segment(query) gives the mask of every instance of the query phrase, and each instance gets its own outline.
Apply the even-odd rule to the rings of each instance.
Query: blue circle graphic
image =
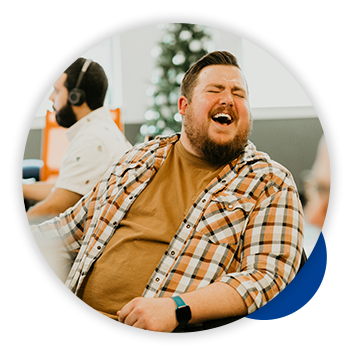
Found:
[[[327,260],[326,244],[322,232],[321,233],[313,250],[308,259],[297,275],[289,285],[278,295],[276,297],[261,308],[246,317],[251,319],[260,320],[268,320],[281,318],[290,315],[298,310],[308,303],[315,294],[322,282],[325,273]]]

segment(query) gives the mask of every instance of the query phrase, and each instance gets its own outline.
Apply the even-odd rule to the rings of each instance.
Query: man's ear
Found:
[[[178,101],[178,110],[181,115],[185,115],[185,113],[188,103],[187,98],[185,96],[181,96]]]

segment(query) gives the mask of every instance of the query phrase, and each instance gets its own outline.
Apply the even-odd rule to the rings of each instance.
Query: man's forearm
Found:
[[[54,187],[54,183],[40,182],[36,182],[38,183],[28,184],[23,184],[23,194],[24,198],[35,201],[39,201],[38,202],[43,200],[49,196],[53,187]]]
[[[74,206],[77,202],[81,199],[82,195],[71,191],[59,188],[56,188],[46,199],[40,202],[27,211],[27,219],[31,220],[39,218],[48,219],[58,215],[63,212],[70,207]]]
[[[227,284],[222,282],[221,282],[211,284],[204,288],[198,289],[198,290],[180,295],[184,302],[190,306],[192,315],[191,323],[200,323],[209,320],[237,316],[243,316],[247,314],[247,308],[240,294],[233,288]]]
[[[60,212],[54,207],[48,206],[45,200],[38,203],[32,207],[27,211],[27,217],[31,225],[32,224],[37,223],[36,220],[40,220],[37,222],[42,222],[50,219],[60,214]]]
[[[247,309],[243,300],[235,289],[223,282],[218,282],[192,292],[185,293],[179,296],[191,307],[192,318],[190,323],[200,323],[209,320],[224,318],[234,316],[243,316],[247,313]],[[127,304],[117,313],[120,322],[139,328],[156,331],[167,332],[172,332],[178,325],[175,312],[176,306],[175,302],[170,298],[136,298]]]

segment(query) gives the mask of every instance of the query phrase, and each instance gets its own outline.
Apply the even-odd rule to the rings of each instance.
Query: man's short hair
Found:
[[[192,95],[192,94],[197,82],[197,79],[202,69],[208,66],[213,65],[225,65],[234,66],[240,69],[236,57],[229,52],[225,51],[214,51],[204,56],[191,66],[187,72],[186,72],[181,85],[181,94],[186,97],[190,104]]]
[[[108,80],[105,72],[103,68],[96,62],[92,61],[89,66],[80,84],[79,89],[84,90],[86,95],[86,101],[88,106],[92,111],[103,106],[107,91],[108,87]],[[63,72],[67,74],[65,85],[69,93],[75,87],[83,65],[87,59],[84,58],[79,58],[73,63]]]

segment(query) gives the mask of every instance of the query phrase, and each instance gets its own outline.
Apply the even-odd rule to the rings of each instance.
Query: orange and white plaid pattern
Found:
[[[237,290],[245,302],[249,313],[261,307],[283,290],[295,275],[300,263],[302,247],[303,217],[302,208],[292,176],[285,168],[271,160],[266,154],[256,151],[255,147],[250,141],[244,151],[236,160],[224,167],[220,173],[199,196],[187,214],[150,279],[143,293],[143,297],[159,297],[177,295],[200,288],[219,281],[227,283]],[[62,254],[73,263],[65,285],[77,294],[84,278],[94,262],[102,253],[108,241],[117,230],[120,222],[134,201],[164,162],[170,149],[179,139],[180,135],[176,134],[169,137],[160,137],[146,144],[138,145],[129,150],[117,163],[110,168],[91,192],[84,197],[73,207],[58,217],[32,228],[34,235],[51,235],[62,242],[65,248]]]

